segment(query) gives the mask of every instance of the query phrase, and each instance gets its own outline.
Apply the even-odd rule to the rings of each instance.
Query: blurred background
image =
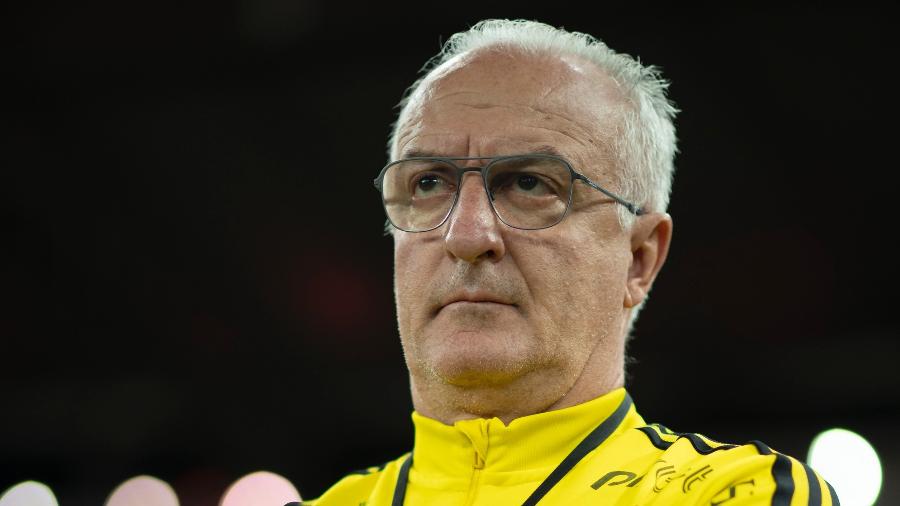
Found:
[[[117,484],[137,474],[151,474],[171,483],[185,506],[214,505],[230,482],[261,468],[286,476],[310,499],[350,471],[394,459],[411,448],[411,407],[392,300],[392,242],[382,235],[383,213],[371,181],[386,161],[385,142],[402,92],[448,36],[487,17],[523,17],[594,34],[615,49],[662,67],[681,112],[677,122],[681,151],[670,210],[676,225],[671,255],[636,329],[628,386],[646,420],[732,442],[758,440],[803,459],[815,434],[835,426],[863,434],[879,452],[886,480],[878,504],[900,504],[900,438],[900,384],[896,281],[896,101],[895,22],[891,11],[868,9],[664,9],[438,5],[433,7],[284,0],[238,0],[234,2],[16,4],[4,17],[3,166],[0,188],[4,244],[0,256],[0,490],[27,479],[50,485],[62,505],[101,504]]]

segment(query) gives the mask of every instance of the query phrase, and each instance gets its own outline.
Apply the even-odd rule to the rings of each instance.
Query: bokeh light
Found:
[[[0,496],[0,506],[59,506],[56,498],[49,487],[41,483],[33,481],[26,481],[13,486]]]
[[[833,486],[843,506],[872,506],[878,497],[882,483],[882,469],[880,460],[874,448],[865,438],[854,432],[845,429],[835,428],[821,433],[812,441],[807,461],[811,467]]]
[[[299,493],[292,483],[283,477],[270,472],[261,471],[246,475],[231,485],[222,498],[219,506],[258,506],[283,505],[290,502],[296,502],[301,500]]]
[[[106,501],[106,506],[179,506],[177,495],[170,485],[163,481],[151,476],[142,475],[130,479],[124,482],[115,489]]]

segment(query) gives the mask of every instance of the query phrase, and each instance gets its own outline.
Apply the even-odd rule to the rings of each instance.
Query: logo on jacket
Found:
[[[659,460],[654,464],[664,464],[656,469],[653,473],[653,491],[657,493],[674,481],[683,479],[681,487],[683,493],[688,493],[694,485],[705,480],[713,471],[709,464],[695,470],[689,468],[683,472],[679,472],[674,465],[666,465],[667,461]],[[647,475],[638,475],[634,472],[623,470],[615,470],[607,473],[590,486],[595,490],[599,490],[602,486],[614,487],[618,486],[633,487],[639,484]]]

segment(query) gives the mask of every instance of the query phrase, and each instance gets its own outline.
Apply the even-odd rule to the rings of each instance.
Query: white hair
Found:
[[[588,34],[568,31],[535,21],[492,19],[479,22],[466,31],[454,34],[446,42],[439,53],[429,60],[420,71],[422,75],[403,95],[397,120],[394,124],[388,145],[389,156],[393,159],[397,154],[398,131],[403,127],[416,103],[412,98],[417,94],[424,82],[450,60],[462,54],[487,49],[524,53],[528,55],[575,56],[593,63],[614,80],[626,102],[612,149],[618,166],[613,180],[616,187],[613,191],[626,200],[649,212],[665,212],[669,203],[677,144],[673,120],[678,110],[667,97],[668,81],[664,80],[656,67],[644,65],[629,55],[615,52],[601,41]],[[617,206],[619,220],[623,227],[629,228],[635,217],[623,206]],[[628,333],[639,311],[640,307],[634,307]]]
[[[441,51],[427,62],[421,70],[422,75],[406,92],[399,105],[400,110],[388,143],[389,156],[396,156],[398,132],[410,114],[411,99],[427,79],[446,62],[461,54],[489,48],[515,51],[538,55],[570,55],[580,57],[593,63],[606,72],[616,83],[630,107],[623,114],[620,135],[616,136],[614,150],[619,166],[616,176],[617,194],[647,211],[662,212],[667,209],[674,170],[674,157],[678,149],[673,120],[678,111],[666,94],[669,83],[661,77],[658,67],[641,65],[639,60],[611,49],[603,42],[588,34],[566,31],[537,21],[493,19],[479,22],[466,31],[453,34],[442,47]],[[630,224],[633,216],[628,210],[619,206],[620,222],[626,227]]]

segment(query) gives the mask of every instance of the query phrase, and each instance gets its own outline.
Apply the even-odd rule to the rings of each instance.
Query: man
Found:
[[[347,476],[311,505],[457,505],[552,504],[657,505],[838,504],[832,488],[806,466],[759,443],[730,445],[644,423],[623,387],[625,344],[636,316],[664,262],[672,236],[672,220],[666,211],[673,172],[675,108],[665,96],[666,84],[655,71],[589,37],[533,22],[490,20],[452,37],[405,99],[390,142],[391,160],[375,181],[382,194],[395,249],[395,290],[400,336],[410,377],[416,435],[412,452],[381,467]]]

